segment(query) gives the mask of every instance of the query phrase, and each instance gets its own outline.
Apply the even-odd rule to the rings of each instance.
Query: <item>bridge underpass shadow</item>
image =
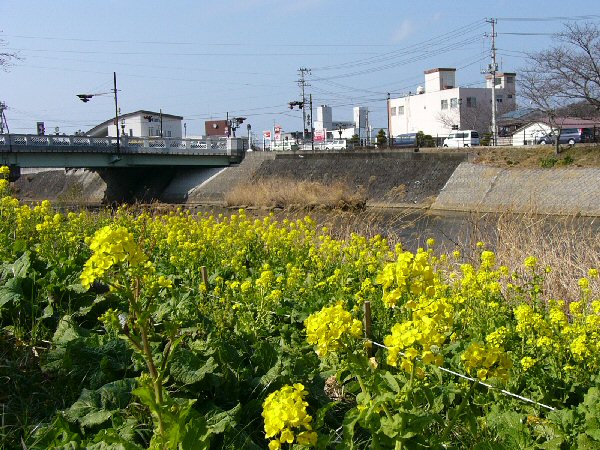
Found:
[[[133,203],[137,202],[144,203],[148,203],[160,199],[162,191],[171,183],[176,172],[176,168],[172,167],[150,167],[148,168],[105,168],[96,170],[98,174],[106,184],[106,188],[103,203],[108,204]]]

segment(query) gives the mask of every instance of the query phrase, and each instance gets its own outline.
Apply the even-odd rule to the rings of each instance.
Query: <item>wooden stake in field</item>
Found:
[[[364,336],[366,340],[367,356],[368,358],[372,357],[372,322],[370,301],[365,301],[363,306],[364,312],[363,322],[364,332]]]

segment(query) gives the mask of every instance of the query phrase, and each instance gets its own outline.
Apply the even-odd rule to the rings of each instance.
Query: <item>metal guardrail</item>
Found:
[[[247,147],[242,138],[218,138],[196,139],[174,138],[132,137],[120,137],[120,152],[130,154],[154,154],[161,153],[191,155],[222,155],[237,156],[242,154]],[[4,152],[8,146],[12,152],[32,152],[46,151],[51,152],[55,151],[64,152],[70,149],[74,152],[114,152],[117,146],[117,137],[105,137],[42,135],[2,134],[0,138],[0,147],[4,147]]]

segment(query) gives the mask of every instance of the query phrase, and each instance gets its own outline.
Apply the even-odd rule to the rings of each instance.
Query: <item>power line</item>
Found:
[[[553,21],[576,20],[588,20],[591,18],[600,18],[600,15],[584,15],[580,16],[559,16],[537,17],[499,17],[495,20],[508,21],[520,21],[538,22]]]
[[[81,42],[90,42],[114,44],[118,43],[122,44],[127,43],[131,44],[174,45],[189,45],[237,47],[252,46],[258,47],[263,46],[271,48],[274,47],[391,47],[395,44],[349,44],[345,43],[325,44],[292,44],[274,43],[270,42],[265,44],[235,43],[223,43],[191,42],[156,41],[115,40],[76,38],[60,38],[48,36],[4,35],[7,37],[31,39],[66,41]]]
[[[499,35],[508,35],[527,36],[554,36],[558,33],[548,33],[528,32],[503,32],[501,33],[496,33]]]
[[[450,38],[463,36],[467,33],[486,25],[480,20],[474,22],[450,31],[441,35],[436,36],[394,51],[387,52],[375,57],[356,60],[341,64],[325,66],[313,68],[314,71],[319,71],[345,69],[362,65],[376,63],[388,60],[392,58],[412,53],[425,51],[423,50],[427,48],[445,42]]]
[[[257,53],[242,52],[236,53],[226,52],[228,53],[218,52],[159,52],[153,51],[149,52],[143,51],[121,51],[109,50],[105,51],[93,50],[68,50],[20,48],[9,48],[10,51],[19,52],[40,52],[49,53],[47,52],[74,54],[99,54],[110,55],[133,56],[188,56],[233,57],[253,57],[292,56],[329,56],[340,55],[340,52],[330,53],[312,53],[308,52],[296,53],[285,52],[267,53],[263,52]],[[353,51],[347,55],[356,55],[357,53]]]
[[[399,66],[429,58],[432,56],[447,53],[450,51],[458,49],[464,49],[466,45],[476,42],[480,38],[469,38],[462,41],[453,43],[426,54],[417,55],[410,58],[379,66],[372,67],[365,69],[352,72],[346,72],[342,74],[316,78],[313,81],[329,80],[334,79],[345,78],[377,72],[390,69]]]

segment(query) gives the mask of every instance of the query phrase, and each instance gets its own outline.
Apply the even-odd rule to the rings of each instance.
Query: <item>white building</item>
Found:
[[[121,136],[138,137],[160,137],[162,132],[162,137],[182,138],[182,123],[183,117],[163,113],[144,110],[140,110],[135,112],[121,115],[119,117],[119,132]],[[114,117],[98,125],[87,132],[86,135],[97,137],[102,137],[107,136],[116,137],[117,131]]]
[[[419,86],[414,94],[410,92],[407,96],[388,100],[390,136],[396,136],[407,133],[415,133],[421,131],[434,137],[446,137],[453,129],[473,129],[483,133],[491,130],[491,123],[492,75],[486,75],[486,87],[482,88],[464,87],[456,87],[456,68],[438,68],[425,71],[425,88]],[[495,81],[497,108],[497,115],[516,109],[515,80],[516,73],[496,73]]]
[[[332,108],[326,105],[322,105],[317,108],[317,119],[314,123],[314,127],[315,131],[321,131],[325,130],[329,139],[349,139],[356,135],[361,139],[366,139],[368,136],[368,109],[365,107],[353,107],[353,121],[333,121],[332,114]]]

